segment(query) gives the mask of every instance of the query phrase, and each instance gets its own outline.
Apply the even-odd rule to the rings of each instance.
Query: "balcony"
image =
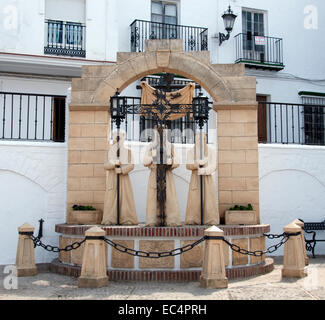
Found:
[[[235,63],[244,63],[246,67],[252,68],[263,69],[278,71],[284,69],[283,58],[283,39],[279,38],[270,37],[264,36],[253,36],[253,35],[241,33],[235,36],[236,42],[236,59]]]
[[[46,44],[44,48],[44,54],[63,56],[82,57],[86,57],[85,44],[85,27],[82,23],[66,22],[62,21],[46,20],[45,25]]]
[[[325,146],[325,105],[301,104],[283,103],[263,102],[259,102],[258,109],[258,127],[259,143],[299,144],[304,145],[314,145]]]
[[[151,39],[183,39],[183,45],[185,51],[204,51],[208,50],[208,28],[188,26],[160,23],[141,20],[134,20],[134,22],[130,25],[131,29],[131,52],[143,52],[145,49],[145,41]]]

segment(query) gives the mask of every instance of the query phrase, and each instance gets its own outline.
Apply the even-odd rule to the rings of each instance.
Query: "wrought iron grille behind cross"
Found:
[[[164,129],[168,128],[168,124],[172,119],[172,117],[178,114],[184,116],[192,114],[194,119],[200,125],[200,129],[202,129],[202,119],[198,120],[195,118],[193,104],[176,104],[172,101],[180,96],[180,92],[171,93],[171,84],[173,80],[173,74],[165,74],[161,79],[161,83],[164,84],[163,89],[156,89],[154,92],[155,100],[150,104],[126,104],[127,98],[126,96],[123,105],[124,118],[128,114],[137,114],[152,119],[155,124],[159,138],[159,143],[156,152],[156,157],[153,159],[157,169],[156,179],[157,187],[157,203],[159,212],[158,212],[157,216],[160,222],[160,226],[166,226],[166,214],[165,210],[166,198],[166,173],[169,168],[170,170],[170,164],[167,164],[166,150],[167,136],[163,134]],[[203,113],[207,114],[211,108],[207,104],[200,109]],[[116,122],[118,129],[119,127],[121,118],[114,120],[112,116],[112,120]],[[169,92],[169,97],[167,97],[167,92]]]

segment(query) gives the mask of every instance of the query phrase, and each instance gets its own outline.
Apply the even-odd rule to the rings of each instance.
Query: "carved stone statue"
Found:
[[[113,143],[109,146],[108,159],[104,164],[104,168],[107,170],[106,181],[106,188],[104,204],[104,208],[102,224],[109,225],[113,225],[117,224],[117,176],[119,173],[119,180],[120,190],[119,194],[120,222],[121,225],[134,225],[138,224],[134,200],[133,191],[128,173],[134,169],[131,150],[126,148],[124,145],[124,140],[125,134],[121,131],[119,137],[119,159],[117,156],[117,133],[115,132],[113,136]]]
[[[215,182],[212,175],[217,169],[217,151],[212,147],[207,145],[206,140],[206,135],[202,133],[202,146],[201,144],[200,133],[195,134],[195,146],[187,152],[187,163],[186,168],[192,171],[188,195],[186,214],[185,224],[192,225],[197,225],[201,224],[201,201],[200,178],[202,175],[203,201],[203,223],[207,225],[218,225],[220,222],[216,192]]]
[[[157,129],[154,129],[154,138],[147,148],[143,162],[145,167],[149,167],[151,171],[150,173],[148,185],[146,209],[146,226],[159,226],[161,221],[159,216],[160,214],[157,198],[157,160],[159,157],[159,135]],[[178,159],[173,145],[167,140],[167,130],[164,130],[164,150],[167,167],[166,168],[166,190],[165,211],[166,215],[165,220],[165,226],[177,226],[181,225],[180,214],[178,204],[175,184],[172,171],[179,166]]]

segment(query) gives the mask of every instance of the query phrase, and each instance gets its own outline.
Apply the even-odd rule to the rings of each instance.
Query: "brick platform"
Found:
[[[100,225],[101,228],[105,230],[107,236],[122,237],[202,237],[205,229],[209,226],[193,226],[171,227],[145,227],[144,225],[130,226],[110,226]],[[218,227],[223,230],[225,236],[246,236],[266,233],[270,231],[270,225],[261,224],[259,225],[219,225]],[[55,226],[55,231],[62,234],[78,236],[84,236],[86,230],[94,226],[92,225],[75,225],[59,224]]]
[[[145,281],[149,280],[162,281],[197,281],[200,275],[204,253],[204,241],[197,246],[180,255],[166,257],[159,259],[149,259],[126,254],[115,249],[107,245],[108,268],[111,280],[130,280]],[[132,249],[148,252],[160,252],[173,250],[195,242],[203,237],[204,231],[208,226],[155,227],[147,227],[143,225],[131,226],[109,226],[99,225],[105,232],[107,237],[114,242]],[[243,255],[232,251],[226,243],[224,243],[224,252],[227,274],[230,279],[261,274],[271,271],[273,267],[273,261],[266,260],[264,256],[258,257]],[[249,250],[265,250],[265,238],[263,234],[270,231],[270,225],[220,225],[226,239],[231,242]],[[52,271],[75,276],[79,275],[83,252],[83,245],[79,248],[68,252],[63,251],[59,253],[58,259],[51,264]],[[92,227],[91,225],[75,225],[59,224],[54,228],[59,234],[59,246],[64,247],[76,241],[81,241],[84,237],[85,231]]]
[[[108,270],[108,276],[110,281],[171,281],[169,282],[178,281],[199,281],[201,272],[200,270],[167,271],[154,271],[150,270],[148,271],[126,270]],[[226,275],[229,279],[244,278],[252,276],[261,275],[270,272],[274,269],[274,262],[272,258],[266,258],[264,262],[260,264],[251,266],[246,266],[234,268],[226,268]],[[75,277],[80,277],[81,266],[73,266],[61,263],[58,259],[54,259],[50,265],[50,271],[52,272]]]

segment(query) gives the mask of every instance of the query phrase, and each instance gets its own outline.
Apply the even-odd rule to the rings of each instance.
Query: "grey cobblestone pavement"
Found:
[[[78,288],[76,278],[51,273],[40,273],[36,276],[32,277],[18,278],[18,289],[6,290],[3,285],[4,280],[7,275],[1,272],[0,277],[0,300],[32,300],[47,299],[62,300],[71,299],[78,300],[82,299],[91,300],[105,299],[120,300],[240,300],[325,300],[325,257],[319,257],[315,259],[309,258],[308,274],[308,278],[298,279],[281,279],[282,258],[275,258],[275,269],[268,274],[242,279],[230,280],[229,285],[227,289],[204,289],[200,287],[198,282],[177,283],[145,282],[115,282],[111,281],[107,287],[95,289],[88,289]]]

